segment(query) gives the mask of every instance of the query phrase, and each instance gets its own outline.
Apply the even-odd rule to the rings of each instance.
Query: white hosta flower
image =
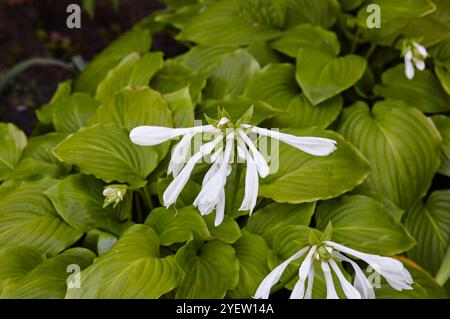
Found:
[[[425,47],[421,45],[414,41],[406,40],[403,45],[403,52],[405,67],[405,74],[408,79],[413,79],[415,72],[415,68],[421,71],[425,70],[425,60],[428,56],[428,53]]]
[[[115,204],[112,206],[115,208],[124,198],[127,192],[127,186],[125,185],[109,185],[105,187],[103,191],[103,195],[105,198],[103,207],[107,207],[111,204]]]
[[[393,258],[363,253],[331,241],[325,241],[318,247],[315,245],[304,247],[277,267],[262,281],[255,294],[254,298],[268,298],[272,287],[278,282],[282,274],[289,264],[295,260],[300,258],[307,253],[299,269],[299,278],[291,293],[291,299],[308,299],[312,297],[313,285],[315,271],[313,262],[314,258],[318,260],[324,275],[327,291],[327,299],[337,299],[339,298],[335,287],[332,274],[334,273],[346,297],[350,299],[374,299],[375,295],[374,290],[370,282],[356,262],[342,254],[346,254],[360,259],[368,264],[386,279],[387,283],[394,289],[399,291],[413,289],[411,286],[413,282],[412,277],[400,261]],[[355,278],[353,284],[349,282],[342,272],[336,261],[349,262],[355,271]],[[306,280],[308,282],[306,291],[305,286]]]
[[[197,207],[202,215],[206,215],[215,210],[216,214],[215,225],[219,225],[223,221],[225,209],[225,186],[227,178],[231,171],[231,164],[235,162],[234,156],[235,142],[237,146],[236,156],[238,160],[246,162],[245,194],[240,209],[251,213],[256,205],[259,186],[259,177],[263,178],[270,174],[270,168],[265,158],[257,148],[248,133],[265,136],[279,140],[310,154],[318,156],[327,156],[336,149],[335,141],[327,138],[307,137],[299,137],[245,124],[232,125],[227,117],[223,117],[214,125],[207,125],[188,128],[172,128],[153,126],[142,126],[134,128],[130,134],[130,138],[134,144],[146,146],[156,145],[181,136],[181,140],[173,149],[168,169],[168,174],[172,174],[174,179],[164,192],[163,197],[164,206],[168,207],[176,202],[177,198],[188,181],[195,165],[205,156],[210,155],[212,165],[204,177],[201,190],[193,204]],[[213,140],[201,146],[198,152],[190,156],[192,138],[198,133],[208,133],[214,136]]]

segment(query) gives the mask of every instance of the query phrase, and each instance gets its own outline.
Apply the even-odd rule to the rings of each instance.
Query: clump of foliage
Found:
[[[414,278],[413,290],[398,292],[382,281],[375,291],[377,298],[447,298],[445,287],[450,271],[450,189],[436,189],[431,182],[436,175],[448,183],[450,163],[450,3],[445,0],[352,0],[186,0],[166,1],[167,7],[149,16],[98,54],[75,79],[60,84],[51,100],[36,112],[40,123],[28,139],[14,124],[0,123],[0,298],[251,298],[264,277],[282,261],[307,244],[309,231],[319,235],[332,225],[332,240],[367,253],[399,257]],[[207,166],[197,167],[174,208],[161,207],[161,196],[171,180],[166,174],[170,153],[170,142],[148,147],[133,145],[128,134],[136,126],[190,127],[205,114],[215,119],[218,105],[236,120],[253,105],[252,124],[285,130],[294,135],[326,137],[336,140],[339,148],[328,157],[315,157],[281,144],[279,170],[261,181],[257,206],[251,217],[237,210],[242,200],[245,174],[235,172],[228,177],[226,214],[221,226],[215,227],[213,214],[204,217],[191,205],[200,188]],[[151,51],[153,33],[170,32],[187,47],[186,53],[164,60],[164,53]],[[425,71],[416,70],[413,79],[405,77],[404,44],[417,42],[428,51]],[[380,28],[368,28],[368,4],[378,4],[382,10]],[[292,289],[299,262],[286,270],[278,289]],[[323,275],[317,271],[313,298],[325,297]],[[354,275],[351,268],[342,270],[349,279]]]

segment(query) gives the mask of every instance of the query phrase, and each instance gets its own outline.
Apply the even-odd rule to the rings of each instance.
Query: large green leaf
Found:
[[[309,136],[330,138],[337,141],[337,150],[325,157],[309,155],[280,141],[278,165],[271,164],[272,168],[278,166],[278,171],[262,180],[259,195],[273,199],[278,202],[299,203],[308,202],[335,197],[354,188],[364,180],[369,172],[368,163],[359,151],[335,132],[314,128],[300,130],[296,129],[282,131],[297,136]],[[276,161],[275,155],[270,156]]]
[[[236,257],[239,263],[239,281],[237,286],[227,294],[232,298],[252,298],[262,280],[269,274],[270,270],[267,263],[268,259],[269,249],[266,243],[262,237],[243,230],[242,237],[235,243],[233,245]]]
[[[66,163],[76,165],[86,174],[91,174],[98,178],[102,179],[108,183],[115,181],[123,183],[128,183],[134,187],[140,187],[146,184],[146,177],[156,168],[159,158],[158,153],[152,148],[148,148],[135,145],[130,141],[127,129],[115,125],[96,125],[82,129],[76,133],[69,136],[56,147],[53,151],[58,158]]]
[[[209,231],[213,237],[222,241],[229,244],[236,242],[241,235],[241,231],[238,224],[234,219],[227,215],[225,215],[223,220],[221,224],[215,227],[214,221],[215,217],[212,213],[208,215],[203,217],[208,227]]]
[[[175,256],[171,255],[164,257],[160,256],[158,237],[151,227],[143,225],[134,225],[125,232],[110,251],[96,259],[95,263],[81,272],[82,284],[80,288],[68,289],[66,297],[70,299],[85,298],[91,299],[95,298],[116,299],[149,298],[157,298],[169,292],[178,286],[183,275],[175,260]]]
[[[311,47],[328,52],[328,51],[332,54],[337,55],[340,50],[340,46],[336,34],[330,31],[328,31],[319,26],[315,26],[308,24],[302,24],[286,31],[282,36],[271,43],[271,47],[291,57],[296,58],[300,48],[304,48]]]
[[[191,47],[189,51],[180,57],[180,61],[186,66],[196,71],[205,73],[209,74],[218,64],[221,58],[225,54],[235,52],[235,48],[231,47],[217,46],[205,46],[197,45],[192,47]]]
[[[126,87],[133,87],[147,85],[152,77],[163,65],[163,58],[161,52],[157,52],[147,53],[141,56],[138,53],[134,52],[126,56],[115,68],[110,70],[104,79],[99,84],[96,91],[96,99],[105,102],[112,98],[115,93]]]
[[[264,101],[276,108],[282,109],[286,109],[293,99],[297,96],[300,91],[295,79],[295,68],[292,64],[285,63],[281,64],[270,64],[265,67],[254,75],[250,80],[245,90],[244,95],[251,98]]]
[[[115,208],[111,205],[107,207],[103,208],[104,199],[102,192],[105,185],[102,181],[98,180],[91,176],[79,174],[75,174],[68,177],[62,180],[45,192],[50,199],[58,214],[72,227],[82,232],[87,232],[93,229],[98,229],[107,231],[117,235],[121,233],[130,224],[126,221],[131,218],[131,196],[126,196],[123,202]]]
[[[73,133],[85,126],[88,120],[96,111],[100,103],[93,98],[89,94],[83,93],[74,93],[74,94],[66,96],[60,98],[54,103],[52,115],[52,121],[56,131],[64,133]]]
[[[185,87],[177,91],[164,95],[164,99],[168,102],[168,105],[172,113],[174,127],[189,127],[193,126],[195,118],[194,111],[195,106],[194,105],[191,96],[189,92],[189,87]]]
[[[9,172],[13,171],[19,162],[22,156],[22,153],[25,148],[27,144],[27,139],[24,133],[13,124],[0,123],[0,145],[1,143],[0,152],[0,181],[2,181]]]
[[[306,96],[314,106],[338,94],[354,85],[362,76],[366,67],[366,60],[360,56],[351,54],[338,58],[336,52],[331,53],[325,50],[308,47],[300,48],[297,57],[297,64],[296,79]]]
[[[47,189],[55,184],[58,181],[47,177],[37,181],[24,182],[11,184],[3,184],[0,188],[0,245],[9,244],[27,244],[32,245],[41,249],[46,253],[52,255],[56,254],[68,247],[78,240],[82,233],[72,228],[61,219],[44,193]]]
[[[69,249],[51,258],[46,258],[42,251],[31,246],[7,246],[0,251],[1,261],[0,266],[0,273],[9,279],[5,283],[3,291],[0,290],[0,298],[5,299],[60,299],[64,298],[68,283],[76,285],[77,274],[73,273],[70,267],[74,266],[75,271],[82,270],[91,264],[95,258],[95,254],[84,248],[79,247]],[[80,278],[80,286],[82,283],[82,278]]]
[[[338,11],[336,7],[334,7],[333,1],[323,0],[287,0],[288,4],[287,14],[286,19],[286,24],[289,26],[308,23],[320,25],[326,28],[330,28],[336,21]]]
[[[108,46],[108,47],[95,57],[95,58],[83,71],[76,82],[75,90],[89,93],[93,95],[95,94],[98,84],[103,80],[110,70],[114,68],[123,58],[133,52],[142,54],[148,51],[151,45],[151,36],[149,30],[136,28],[122,35]]]
[[[361,195],[354,195],[350,196],[345,196],[333,200],[322,202],[318,205],[316,216],[316,227],[324,231],[330,221],[333,229],[332,240],[342,244],[367,253],[377,254],[387,256],[398,254],[408,250],[415,244],[414,240],[399,221],[395,219],[387,208],[381,203],[369,197]]]
[[[72,88],[71,89],[72,82],[69,80],[59,84],[50,101],[37,110],[36,111],[36,115],[40,122],[44,124],[48,124],[52,123],[53,109],[58,102],[61,98],[69,96],[71,92]]]
[[[450,190],[440,190],[432,193],[425,204],[419,203],[409,210],[405,223],[406,227],[417,240],[417,245],[408,253],[408,257],[411,258],[429,271],[434,275],[436,274],[446,253],[450,243]]]
[[[439,173],[450,177],[450,117],[442,115],[436,115],[431,118],[439,131],[443,140],[440,158],[441,161],[441,165],[439,169]]]
[[[199,247],[193,242],[188,243],[177,252],[176,257],[177,264],[183,269],[185,275],[181,284],[177,290],[176,297],[185,299],[194,298],[223,298],[227,290],[235,288],[238,283],[239,277],[239,263],[235,256],[235,251],[231,246],[220,241],[214,240],[207,243]]]
[[[213,239],[204,220],[197,210],[193,206],[189,206],[176,210],[172,208],[167,209],[163,207],[153,209],[145,221],[145,224],[153,228],[158,235],[159,239],[161,245],[168,246],[177,243],[193,240],[193,239],[208,240]]]
[[[371,163],[371,173],[368,179],[362,184],[362,192],[367,189],[367,193],[390,199],[395,205],[403,209],[407,209],[419,198],[424,196],[439,165],[439,155],[441,144],[439,133],[426,117],[418,110],[395,101],[383,101],[375,104],[371,111],[367,105],[360,102],[344,110],[341,122],[338,131],[361,151]]]
[[[51,151],[55,146],[65,138],[66,134],[53,132],[30,138],[23,153],[22,159],[16,169],[8,174],[7,179],[21,179],[37,175],[44,176],[59,177],[66,174],[70,171],[71,166],[63,163],[54,156]]]
[[[439,82],[429,70],[417,71],[413,79],[411,80],[407,79],[404,73],[404,65],[401,64],[384,72],[382,76],[382,84],[374,87],[374,91],[375,93],[386,98],[401,100],[410,106],[413,106],[426,113],[436,113],[450,110],[449,96],[447,94],[442,88]]]
[[[223,98],[227,95],[237,95],[243,93],[244,90],[249,80],[260,68],[259,63],[246,51],[242,49],[238,49],[233,53],[223,55],[217,67],[211,71],[210,77],[208,78],[208,82],[204,92],[205,94],[205,98],[215,99],[219,99]]]
[[[264,238],[268,245],[271,247],[275,236],[277,232],[290,225],[309,225],[315,209],[315,203],[297,204],[290,204],[272,203],[256,211],[249,219],[244,229],[254,234],[256,234]]]
[[[339,95],[325,101],[315,106],[308,100],[304,94],[300,94],[293,99],[289,104],[286,110],[286,114],[279,115],[270,122],[272,127],[306,128],[316,126],[314,127],[325,128],[335,121],[342,109],[343,101],[342,97]]]
[[[366,3],[375,5],[379,8],[380,28],[374,28],[369,22],[373,22],[374,10],[367,10],[369,6],[362,6],[357,15],[357,22],[359,27],[361,28],[363,37],[378,44],[389,46],[400,36],[408,23],[415,18],[425,16],[431,13],[435,10],[435,6],[431,1],[425,0],[404,0],[401,3],[389,0],[374,0]]]
[[[195,42],[202,45],[222,45],[235,46],[244,45],[259,41],[271,39],[279,35],[279,31],[275,28],[282,24],[280,11],[283,7],[278,5],[285,1],[277,0],[257,0],[251,1],[229,0],[213,2],[206,3],[200,13],[192,18],[177,36],[177,40],[187,40]]]

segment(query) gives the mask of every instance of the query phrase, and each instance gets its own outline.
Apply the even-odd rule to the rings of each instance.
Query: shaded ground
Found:
[[[71,63],[72,57],[79,54],[87,62],[116,37],[156,9],[161,8],[162,4],[155,0],[119,0],[119,8],[115,10],[110,0],[96,0],[96,9],[93,19],[83,10],[81,20],[81,29],[67,29],[66,24],[66,7],[71,3],[82,3],[78,0],[0,0],[0,77],[19,62],[34,57],[48,57],[57,59],[67,63]],[[0,122],[13,122],[29,135],[36,121],[34,110],[48,101],[59,83],[76,75],[76,69],[51,66],[33,66],[25,71],[12,82],[5,91],[0,92]],[[174,55],[180,52],[180,47],[165,34],[154,37],[153,50],[163,50],[167,55]]]

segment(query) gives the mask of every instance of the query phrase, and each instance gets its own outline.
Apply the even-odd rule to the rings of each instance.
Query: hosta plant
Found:
[[[12,123],[0,123],[0,298],[272,298],[447,298],[450,257],[449,249],[450,235],[450,3],[445,0],[356,0],[186,0],[165,2],[167,7],[149,16],[104,49],[74,78],[59,85],[50,101],[36,111],[39,122],[29,137]],[[164,31],[186,47],[183,53],[173,58],[152,50],[152,35]]]

